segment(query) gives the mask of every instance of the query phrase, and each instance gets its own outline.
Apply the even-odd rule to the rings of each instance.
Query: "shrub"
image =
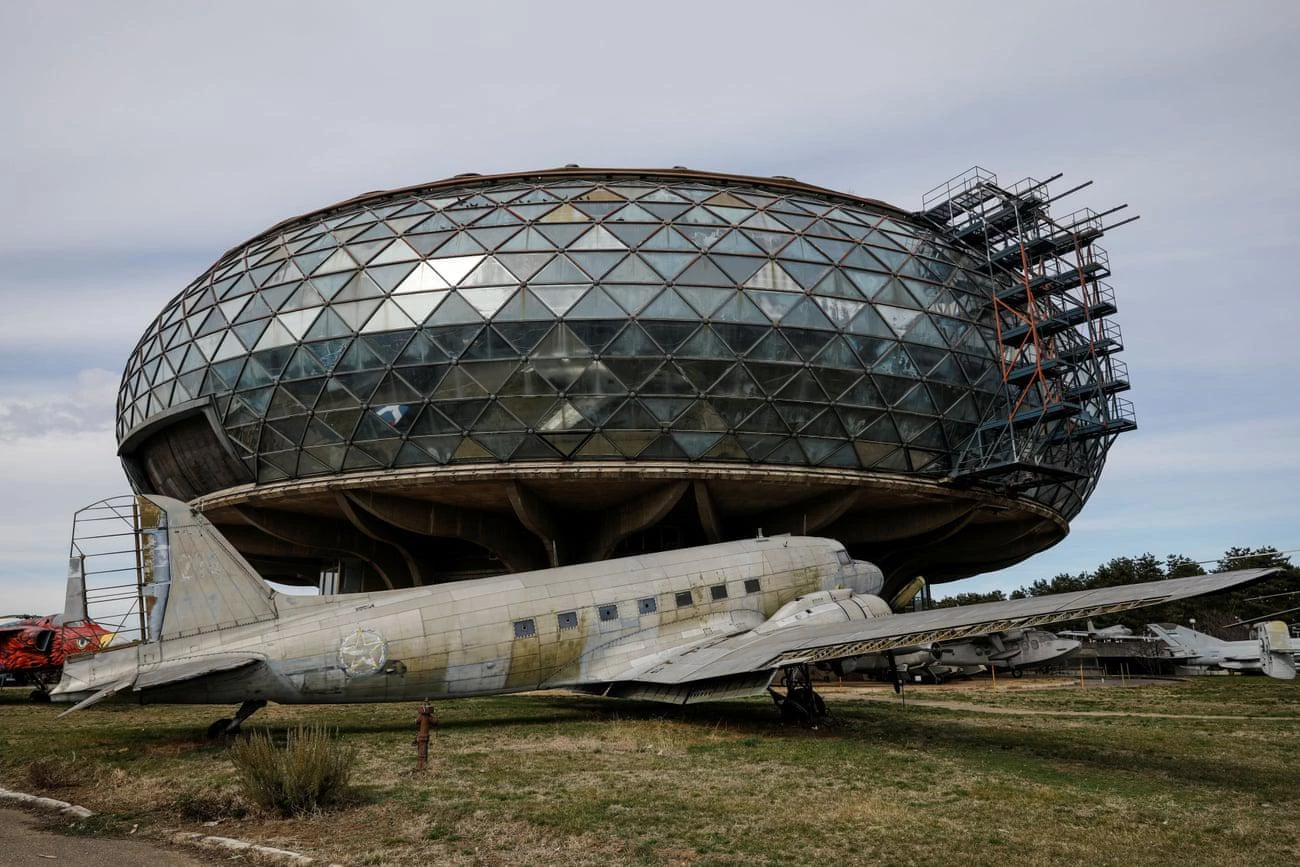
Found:
[[[77,765],[75,755],[72,759],[54,758],[44,758],[35,760],[29,763],[26,770],[26,775],[30,784],[39,789],[54,789],[70,787],[78,784],[81,777],[81,768]]]
[[[319,726],[300,726],[287,732],[283,748],[276,743],[268,732],[256,733],[232,747],[231,753],[244,793],[254,804],[285,816],[303,815],[340,801],[346,793],[356,751],[336,740],[327,729]]]

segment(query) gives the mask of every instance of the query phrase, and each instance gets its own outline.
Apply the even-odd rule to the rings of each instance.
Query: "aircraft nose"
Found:
[[[99,640],[101,649],[107,647],[112,640],[116,636],[116,632],[106,632],[99,635]]]

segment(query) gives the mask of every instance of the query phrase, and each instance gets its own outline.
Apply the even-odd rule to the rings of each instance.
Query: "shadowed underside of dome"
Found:
[[[941,581],[1008,565],[1060,540],[1095,483],[1109,439],[1047,443],[1070,450],[1073,472],[1016,486],[962,480],[963,458],[1009,408],[1004,348],[993,304],[1000,280],[933,223],[887,205],[787,181],[690,172],[570,169],[449,181],[364,196],[285,222],[233,250],[167,305],[136,348],[125,372],[118,407],[120,452],[137,489],[194,500],[266,576],[313,584],[322,570],[339,569],[344,587],[404,586],[777,532],[830,534],[881,566],[896,582],[918,574]],[[1014,408],[1050,412],[1043,397]]]

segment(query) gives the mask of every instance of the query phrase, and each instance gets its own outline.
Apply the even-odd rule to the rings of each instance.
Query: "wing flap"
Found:
[[[664,684],[676,684],[781,668],[789,665],[828,661],[911,646],[1104,615],[1220,591],[1256,581],[1277,573],[1280,569],[1254,569],[953,608],[938,609],[834,624],[798,623],[761,633],[754,631],[738,634],[703,647],[695,647],[648,662],[645,666],[612,679]]]

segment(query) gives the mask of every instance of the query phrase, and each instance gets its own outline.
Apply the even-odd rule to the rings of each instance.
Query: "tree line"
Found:
[[[1207,597],[1201,597],[1096,618],[1093,624],[1099,628],[1121,623],[1140,635],[1147,623],[1170,622],[1186,625],[1194,619],[1196,629],[1229,640],[1249,637],[1249,628],[1240,622],[1275,615],[1288,622],[1300,621],[1300,606],[1300,570],[1275,547],[1252,548],[1233,547],[1228,549],[1210,571],[1219,572],[1256,568],[1278,567],[1284,570],[1281,574],[1242,589]],[[940,608],[1000,601],[1207,574],[1200,564],[1182,555],[1169,555],[1162,559],[1148,553],[1137,557],[1116,557],[1091,572],[1061,573],[1050,579],[1040,579],[1007,594],[1000,590],[983,593],[961,593],[934,601],[931,607]]]

